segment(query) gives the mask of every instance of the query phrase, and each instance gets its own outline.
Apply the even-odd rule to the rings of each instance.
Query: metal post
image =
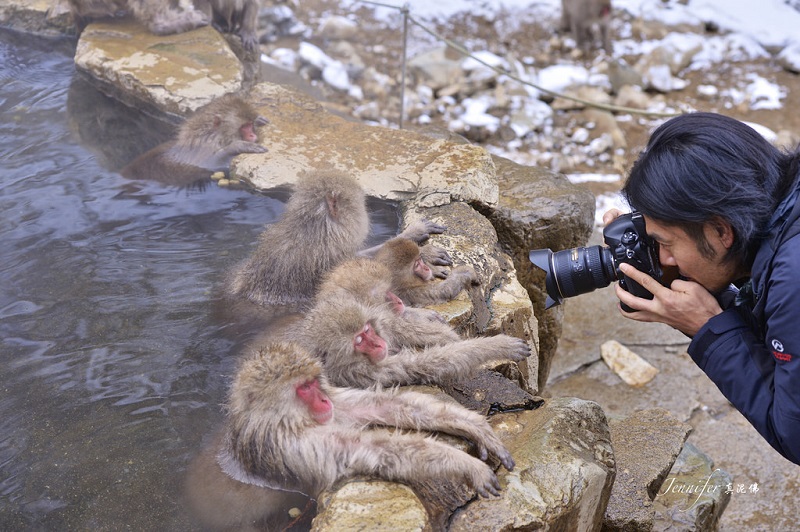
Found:
[[[406,73],[407,51],[408,30],[409,8],[409,4],[405,3],[401,11],[403,15],[403,49],[401,81],[401,96],[400,109],[399,128],[403,129],[404,122],[405,104]]]

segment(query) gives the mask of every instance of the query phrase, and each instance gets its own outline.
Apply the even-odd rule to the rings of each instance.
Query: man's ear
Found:
[[[732,225],[726,220],[720,217],[715,217],[710,223],[714,235],[718,238],[720,243],[727,249],[730,249],[734,242],[735,234]]]

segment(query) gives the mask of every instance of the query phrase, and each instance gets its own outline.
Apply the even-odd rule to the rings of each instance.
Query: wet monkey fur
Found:
[[[161,144],[137,157],[119,172],[128,179],[150,179],[173,185],[186,186],[202,179],[208,179],[211,173],[218,170],[227,170],[234,156],[245,153],[265,153],[267,148],[258,143],[257,128],[268,123],[267,119],[259,115],[250,104],[238,95],[227,94],[198,109],[180,127],[174,140]]]
[[[227,289],[228,295],[247,299],[261,306],[284,305],[301,306],[311,302],[324,274],[332,270],[344,261],[359,255],[378,252],[382,245],[362,251],[369,232],[369,220],[365,193],[355,179],[341,171],[329,169],[309,171],[299,176],[293,192],[280,219],[265,228],[253,253],[235,269]],[[445,231],[442,226],[423,221],[410,225],[400,235],[416,241],[425,241],[431,233]]]
[[[317,359],[295,343],[276,343],[262,346],[244,360],[230,388],[225,439],[217,458],[222,469],[232,478],[246,483],[301,491],[314,497],[340,480],[360,475],[401,482],[448,480],[465,484],[484,497],[498,494],[500,486],[494,471],[484,461],[494,456],[510,471],[515,465],[511,455],[482,416],[459,405],[414,392],[367,390],[340,388],[329,384]],[[464,438],[474,444],[478,458],[416,431],[441,432]],[[391,431],[371,427],[395,427],[405,430]]]
[[[300,344],[322,360],[329,380],[336,385],[367,388],[376,384],[387,386],[418,384],[439,384],[450,379],[463,379],[473,374],[482,364],[494,360],[520,361],[530,355],[530,348],[524,340],[506,335],[462,339],[443,344],[436,342],[422,349],[407,347],[411,339],[398,340],[392,337],[396,317],[384,307],[367,306],[355,301],[337,298],[318,300],[292,334]]]
[[[432,345],[441,345],[460,340],[459,336],[444,320],[438,313],[432,310],[406,306],[400,298],[392,292],[392,273],[385,265],[373,259],[360,257],[346,261],[326,275],[317,292],[316,301],[341,301],[348,300],[368,306],[383,307],[388,311],[383,314],[395,347],[426,347]]]
[[[465,265],[453,268],[446,276],[445,280],[436,280],[434,271],[422,256],[420,247],[413,241],[403,238],[393,238],[386,242],[375,255],[375,259],[388,267],[392,274],[392,291],[407,304],[413,306],[421,306],[449,301],[453,299],[464,289],[478,282],[477,275],[471,267]]]

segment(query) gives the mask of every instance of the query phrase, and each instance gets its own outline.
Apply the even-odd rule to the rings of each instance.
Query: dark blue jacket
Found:
[[[751,274],[752,297],[750,302],[728,308],[707,322],[694,337],[689,347],[689,354],[726,397],[776,450],[796,464],[800,464],[800,273],[800,188],[796,186],[780,204],[770,222],[770,235],[757,252]]]

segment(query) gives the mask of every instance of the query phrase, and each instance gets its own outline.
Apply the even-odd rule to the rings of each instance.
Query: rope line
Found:
[[[601,103],[592,101],[551,90],[524,79],[504,69],[492,65],[477,57],[469,50],[455,42],[441,35],[423,24],[409,13],[408,4],[401,7],[371,0],[355,0],[361,3],[396,9],[402,12],[410,22],[449,47],[487,67],[497,73],[505,76],[517,82],[531,87],[554,97],[566,99],[586,106],[613,112],[621,112],[657,118],[667,118],[683,114],[680,112],[660,112]]]

